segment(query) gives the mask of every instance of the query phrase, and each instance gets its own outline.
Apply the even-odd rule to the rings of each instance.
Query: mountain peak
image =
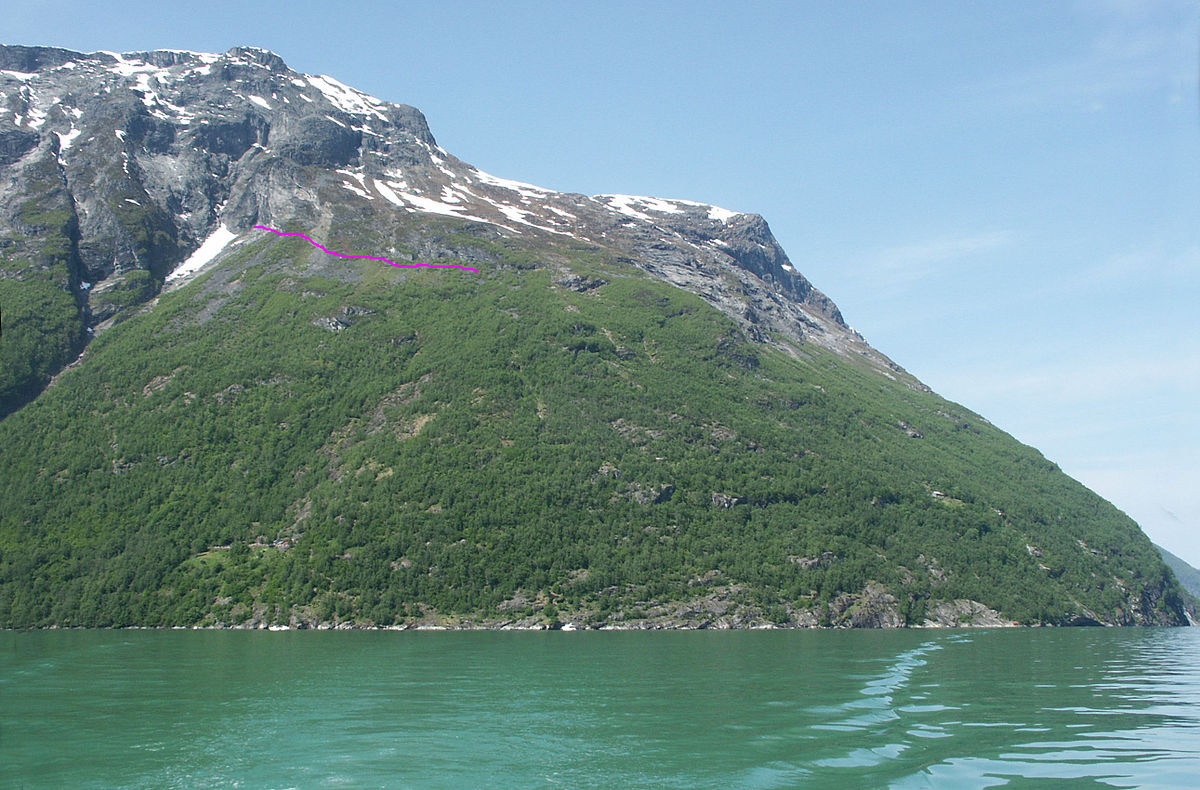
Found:
[[[270,50],[252,46],[238,46],[230,49],[226,54],[235,58],[241,58],[266,67],[272,70],[282,72],[290,70],[282,58]]]

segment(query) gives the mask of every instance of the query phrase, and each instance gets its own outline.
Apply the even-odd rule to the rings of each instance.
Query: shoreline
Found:
[[[4,632],[67,631],[214,631],[281,632],[366,631],[417,632],[552,632],[638,632],[759,631],[895,631],[986,630],[1054,628],[1185,628],[1193,625],[1147,624],[1113,625],[1109,624],[1062,624],[1037,622],[1030,624],[928,624],[892,627],[870,627],[841,625],[819,626],[784,626],[773,624],[731,625],[647,625],[637,624],[629,625],[609,624],[593,626],[570,623],[533,625],[516,624],[484,625],[473,623],[459,623],[451,625],[425,623],[381,626],[357,623],[320,623],[315,626],[301,625],[189,625],[155,626],[48,626],[33,628],[0,628]]]

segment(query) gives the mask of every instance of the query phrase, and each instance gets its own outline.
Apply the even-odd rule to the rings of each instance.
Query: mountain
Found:
[[[1134,522],[969,409],[941,399],[848,327],[834,303],[797,272],[761,217],[684,200],[558,192],[486,174],[440,148],[418,110],[377,100],[326,76],[300,75],[267,50],[241,47],[220,55],[177,51],[84,54],[53,48],[0,46],[0,627],[93,625],[619,627],[877,626],[995,624],[1185,624],[1180,586]]]
[[[1170,568],[1185,591],[1195,598],[1200,599],[1200,571],[1161,546],[1155,545],[1164,562]]]

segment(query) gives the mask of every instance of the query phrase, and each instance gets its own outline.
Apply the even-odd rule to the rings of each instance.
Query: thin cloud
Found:
[[[1200,280],[1200,246],[1194,246],[1178,251],[1170,251],[1156,245],[1144,248],[1131,250],[1111,256],[1095,266],[1078,274],[1079,284],[1130,281],[1144,283],[1147,279],[1179,283]]]
[[[1200,353],[1182,358],[1170,350],[1166,350],[1154,357],[1143,352],[1139,357],[1113,354],[1103,359],[1081,360],[1071,363],[1055,353],[1042,363],[1023,361],[1024,374],[1013,376],[989,364],[984,370],[973,368],[939,377],[941,386],[955,392],[977,393],[992,398],[1003,396],[1031,398],[1032,402],[1053,403],[1073,403],[1107,401],[1116,396],[1129,393],[1131,386],[1143,394],[1159,390],[1175,392],[1197,391],[1200,387]]]
[[[1195,484],[1200,474],[1200,466],[1182,463],[1178,457],[1166,454],[1155,459],[1143,459],[1146,463],[1136,465],[1118,463],[1108,466],[1090,468],[1082,464],[1076,469],[1064,465],[1064,470],[1111,502],[1132,517],[1153,540],[1193,564],[1200,564],[1200,540],[1195,529],[1200,523],[1200,501]]]
[[[1076,7],[1082,23],[1094,25],[1098,29],[1086,49],[1057,61],[1017,70],[1001,79],[969,86],[965,94],[995,105],[1029,109],[1053,106],[1082,111],[1102,111],[1112,102],[1131,94],[1158,92],[1170,103],[1177,103],[1196,90],[1196,37],[1199,21],[1193,4],[1182,2],[1134,2],[1085,3]]]
[[[1180,517],[1170,510],[1160,505],[1160,509],[1163,514],[1172,521],[1183,526],[1184,522]]]
[[[862,269],[872,277],[873,284],[891,289],[923,280],[964,264],[971,259],[984,254],[993,252],[1009,244],[1012,234],[1006,231],[991,231],[981,233],[939,237],[918,243],[894,246],[878,250],[865,257],[860,264]]]

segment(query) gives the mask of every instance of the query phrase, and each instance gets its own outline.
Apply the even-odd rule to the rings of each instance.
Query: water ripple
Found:
[[[586,788],[988,787],[1037,782],[1058,785],[1185,787],[1200,777],[1200,629],[1009,629],[971,632],[865,632],[437,634],[112,632],[0,633],[0,752],[9,784],[28,787],[306,787],[365,786],[509,788],[543,786]]]

